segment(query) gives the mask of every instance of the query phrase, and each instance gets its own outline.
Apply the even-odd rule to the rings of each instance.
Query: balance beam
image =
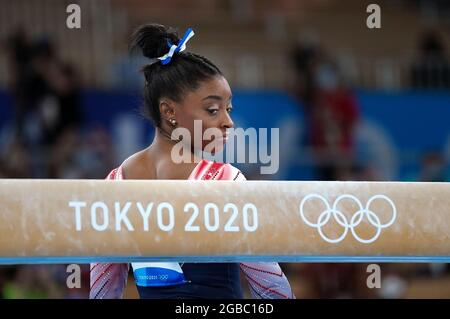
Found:
[[[56,180],[0,179],[0,264],[165,261],[190,262],[276,261],[283,262],[450,262],[450,183],[353,182],[247,181],[243,182],[223,181],[128,180],[120,181],[92,180]]]

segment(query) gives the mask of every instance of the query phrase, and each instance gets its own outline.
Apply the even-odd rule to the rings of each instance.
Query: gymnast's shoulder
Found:
[[[155,179],[157,178],[154,160],[149,153],[147,148],[135,153],[126,159],[121,165],[122,172],[124,179]]]
[[[192,170],[195,166],[195,163],[182,163],[178,164],[173,162],[170,157],[170,155],[166,155],[158,154],[158,150],[147,148],[132,155],[123,162],[121,166],[123,179],[176,179],[183,180],[187,178]]]

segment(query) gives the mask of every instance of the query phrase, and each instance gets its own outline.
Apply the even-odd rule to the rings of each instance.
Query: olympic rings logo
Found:
[[[160,274],[162,275],[159,275],[159,280],[167,280],[168,279],[168,275],[164,274]]]
[[[350,230],[355,239],[362,243],[367,244],[374,242],[381,235],[381,230],[390,226],[394,223],[397,215],[396,207],[395,206],[391,199],[384,195],[373,195],[368,201],[364,208],[359,199],[352,195],[348,194],[341,195],[336,199],[331,207],[327,200],[323,196],[316,194],[309,194],[303,198],[300,204],[299,209],[301,219],[309,226],[317,229],[321,237],[326,241],[330,243],[339,243],[346,237],[349,230]],[[326,209],[318,216],[317,221],[314,223],[310,221],[305,217],[304,208],[305,203],[312,198],[316,198],[322,201],[325,205]],[[383,199],[392,207],[392,218],[386,223],[382,224],[379,217],[369,208],[375,199]],[[334,239],[327,237],[323,232],[322,227],[327,224],[332,216],[338,224],[344,228],[343,233],[338,238]],[[354,201],[359,208],[349,221],[343,213],[336,208],[342,199],[350,199]],[[365,216],[370,224],[376,228],[376,232],[372,238],[366,239],[361,238],[356,232],[355,229],[362,221]]]

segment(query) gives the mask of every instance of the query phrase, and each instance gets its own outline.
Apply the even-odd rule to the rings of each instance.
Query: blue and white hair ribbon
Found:
[[[188,28],[183,37],[179,42],[178,45],[172,44],[168,42],[169,49],[170,48],[168,53],[161,57],[157,58],[157,59],[161,61],[161,64],[165,65],[169,63],[171,60],[174,54],[180,52],[184,51],[186,48],[186,44],[189,40],[189,39],[195,35],[194,31],[190,28]]]

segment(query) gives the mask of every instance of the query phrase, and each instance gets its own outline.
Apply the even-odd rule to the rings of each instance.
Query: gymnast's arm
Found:
[[[98,263],[94,263],[90,265],[90,290],[89,299],[119,299],[123,297],[123,293],[126,285],[129,268],[129,264]]]
[[[119,299],[123,297],[123,293],[126,285],[129,269],[129,264],[98,263],[92,263],[90,266],[90,290],[89,299]],[[111,180],[120,179],[120,176],[117,176],[117,169],[114,169],[105,179]]]
[[[274,262],[257,262],[253,263],[240,263],[240,267],[246,278],[253,298],[258,299],[295,299],[295,298],[287,278],[281,269],[278,263]]]
[[[240,267],[246,278],[253,298],[258,299],[293,299],[295,298],[287,278],[281,269],[278,263],[274,262],[258,262],[254,263],[240,263]],[[239,181],[245,181],[246,179],[241,172],[236,180]]]

